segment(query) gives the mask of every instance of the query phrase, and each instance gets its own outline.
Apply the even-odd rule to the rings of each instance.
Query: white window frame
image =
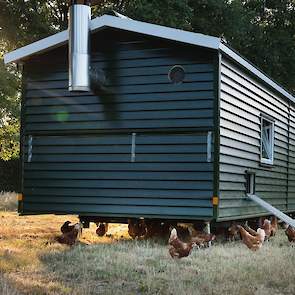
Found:
[[[274,142],[275,124],[274,120],[271,119],[263,115],[261,115],[261,132],[260,151],[260,159],[261,163],[269,165],[273,165],[274,159]],[[268,121],[266,122],[270,123],[271,129],[270,146],[269,145],[271,157],[269,158],[264,158],[262,154],[263,136],[263,121]]]

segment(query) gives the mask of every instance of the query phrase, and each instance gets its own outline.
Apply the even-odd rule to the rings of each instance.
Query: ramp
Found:
[[[291,218],[290,217],[271,205],[260,198],[256,195],[248,194],[247,196],[253,201],[258,204],[269,212],[277,217],[281,220],[295,228],[295,220]]]

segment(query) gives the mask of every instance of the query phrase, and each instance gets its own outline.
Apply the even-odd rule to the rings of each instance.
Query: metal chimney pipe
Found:
[[[69,91],[90,91],[90,80],[89,76],[90,58],[89,51],[90,53],[90,30],[91,12],[90,1],[71,0],[69,8]]]

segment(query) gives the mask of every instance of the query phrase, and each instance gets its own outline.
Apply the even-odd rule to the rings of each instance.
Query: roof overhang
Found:
[[[90,28],[92,33],[96,32],[106,27],[114,28],[128,31],[166,39],[213,49],[218,49],[220,41],[220,38],[205,35],[157,25],[133,20],[129,19],[125,19],[108,15],[104,15],[91,20]],[[45,52],[62,45],[68,42],[69,36],[68,29],[59,33],[35,42],[6,54],[4,56],[4,60],[5,64],[13,62],[20,62],[28,58],[33,55],[39,54]]]
[[[172,28],[148,23],[138,21],[126,18],[121,18],[108,15],[104,15],[91,20],[90,26],[91,32],[94,33],[107,27],[143,34],[169,40],[216,50],[227,56],[236,62],[287,98],[295,102],[295,98],[286,90],[238,53],[222,42],[220,38],[197,33],[190,32]],[[43,53],[67,43],[69,38],[68,30],[66,30],[28,45],[13,51],[4,55],[4,60],[5,64],[13,62],[19,63],[24,61],[34,55]]]

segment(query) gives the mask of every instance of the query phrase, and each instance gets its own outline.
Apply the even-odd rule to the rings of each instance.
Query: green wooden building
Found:
[[[181,220],[206,220],[223,221],[261,216],[268,213],[244,197],[249,193],[254,193],[284,212],[295,212],[295,98],[274,81],[218,38],[113,16],[105,15],[91,20],[90,70],[94,78],[90,91],[73,92],[68,90],[68,46],[69,32],[64,31],[16,50],[5,55],[5,63],[18,63],[23,69],[22,125],[21,138],[22,178],[22,196],[19,203],[19,214],[75,214],[80,216],[112,221],[123,221],[129,218],[142,218]]]

